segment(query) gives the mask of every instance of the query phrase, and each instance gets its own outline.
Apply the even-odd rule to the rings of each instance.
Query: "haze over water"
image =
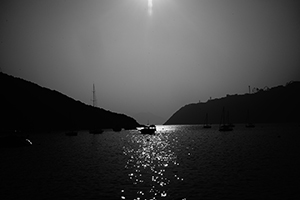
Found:
[[[3,72],[34,82],[42,86],[59,91],[86,104],[91,104],[92,94],[92,85],[95,84],[98,103],[99,107],[136,117],[141,113],[149,112],[162,117],[161,123],[168,119],[177,109],[186,104],[237,93],[247,93],[249,85],[260,88],[281,85],[292,80],[299,80],[299,38],[300,32],[299,2],[287,0],[261,1],[231,0],[202,1],[184,0],[116,0],[87,1],[75,0],[59,1],[33,0],[25,1],[12,0],[0,2],[0,65]]]
[[[72,199],[181,199],[189,200],[206,199],[299,199],[298,185],[300,176],[299,170],[299,124],[261,124],[252,129],[245,129],[243,124],[238,124],[232,132],[219,132],[217,127],[213,126],[212,129],[202,129],[202,126],[159,126],[156,135],[141,135],[138,130],[114,132],[108,130],[102,134],[98,135],[90,134],[86,131],[81,131],[77,137],[71,137],[65,136],[64,132],[42,133],[31,134],[30,138],[34,145],[32,147],[0,149],[1,166],[0,164],[1,189],[0,198],[5,199],[11,198],[24,199],[57,199],[61,198]]]

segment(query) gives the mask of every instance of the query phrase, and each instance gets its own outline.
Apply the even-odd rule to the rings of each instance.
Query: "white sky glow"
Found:
[[[0,1],[0,67],[2,72],[21,78],[60,92],[87,104],[91,104],[93,83],[95,84],[98,106],[107,110],[126,114],[135,118],[141,123],[148,123],[139,119],[140,113],[151,113],[162,118],[161,123],[165,122],[174,112],[184,105],[196,102],[205,102],[210,98],[218,98],[231,94],[243,94],[248,92],[248,86],[260,88],[277,86],[293,80],[300,80],[300,14],[299,9],[300,1],[286,0],[261,1],[229,0],[202,1],[198,0],[129,0],[125,1],[115,0],[88,1],[76,0],[49,0],[29,1],[11,0],[9,1]],[[149,119],[151,123],[156,123]]]
[[[153,4],[152,0],[148,0],[148,11],[149,15],[152,15],[152,12]]]

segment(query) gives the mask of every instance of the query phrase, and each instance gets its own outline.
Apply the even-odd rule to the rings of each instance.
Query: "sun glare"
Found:
[[[152,15],[152,12],[153,4],[152,0],[148,0],[148,11],[149,15]]]
[[[152,8],[153,6],[152,0],[148,0],[148,8]]]

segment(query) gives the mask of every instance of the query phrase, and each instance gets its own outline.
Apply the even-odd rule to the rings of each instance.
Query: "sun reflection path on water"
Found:
[[[130,191],[121,190],[121,199],[134,199],[138,200],[145,199],[166,199],[169,197],[168,190],[170,184],[177,184],[174,182],[179,182],[184,180],[176,173],[176,168],[179,164],[177,160],[177,156],[173,149],[177,147],[178,139],[171,134],[175,131],[171,126],[167,128],[163,127],[158,127],[155,135],[143,135],[138,132],[127,135],[129,145],[123,146],[123,152],[128,158],[125,168],[128,173],[128,177],[132,185]]]

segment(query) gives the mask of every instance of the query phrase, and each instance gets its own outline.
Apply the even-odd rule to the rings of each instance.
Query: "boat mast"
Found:
[[[225,115],[224,117],[225,113],[225,109],[223,105],[222,113],[220,123],[219,127],[220,126],[225,124],[225,119],[224,121]]]
[[[206,125],[208,125],[208,113],[206,113],[205,124]]]
[[[92,98],[93,107],[96,107],[97,105],[96,96],[95,91],[95,87],[93,83],[93,100]]]

